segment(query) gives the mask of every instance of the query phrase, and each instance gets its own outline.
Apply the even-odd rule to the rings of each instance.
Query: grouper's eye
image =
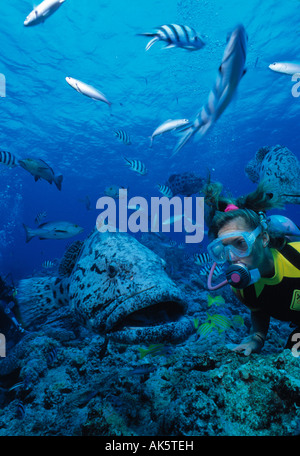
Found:
[[[116,277],[115,276],[117,273],[117,267],[116,263],[111,263],[108,267],[108,274],[110,278]]]

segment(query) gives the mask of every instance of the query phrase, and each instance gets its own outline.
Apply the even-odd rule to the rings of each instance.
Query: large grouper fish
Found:
[[[106,335],[110,340],[123,343],[179,342],[183,340],[194,331],[193,323],[185,314],[187,306],[180,290],[165,272],[166,262],[127,233],[100,233],[95,229],[84,242],[69,277],[34,277],[20,280],[18,288],[18,301],[23,324],[26,328],[33,324],[42,324],[42,320],[61,307],[68,305],[71,313],[83,325],[100,334]]]

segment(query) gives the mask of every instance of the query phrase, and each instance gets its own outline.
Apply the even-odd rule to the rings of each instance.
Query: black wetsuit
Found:
[[[300,333],[300,242],[293,242],[285,245],[280,251],[271,248],[274,262],[275,274],[270,278],[262,278],[254,284],[249,286],[242,290],[234,290],[241,300],[252,312],[261,311],[273,318],[283,321],[290,321],[296,328],[290,335],[286,348],[290,348],[296,342],[291,342],[291,336],[295,333]]]

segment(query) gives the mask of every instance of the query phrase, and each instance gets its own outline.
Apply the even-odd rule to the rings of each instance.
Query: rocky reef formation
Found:
[[[1,377],[0,402],[0,436],[18,435],[121,436],[164,435],[177,436],[283,436],[300,434],[300,400],[299,359],[292,356],[291,352],[286,350],[280,353],[253,355],[247,358],[221,347],[204,351],[203,344],[194,340],[174,347],[171,354],[140,359],[138,348],[111,343],[105,348],[105,340],[100,336],[89,336],[82,340],[75,339],[59,343],[51,337],[40,335],[28,347],[26,363],[21,363],[18,380],[23,382],[9,392],[11,377]]]

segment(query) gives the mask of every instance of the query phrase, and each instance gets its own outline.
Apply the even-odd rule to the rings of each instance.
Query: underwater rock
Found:
[[[3,390],[5,398],[0,404],[0,436],[78,435],[99,436],[167,436],[288,436],[299,435],[300,409],[299,358],[294,357],[288,349],[279,353],[267,353],[245,357],[222,346],[221,341],[195,341],[193,337],[183,343],[173,346],[173,353],[162,352],[155,356],[148,355],[142,359],[139,355],[139,347],[121,344],[110,341],[105,356],[99,360],[99,353],[103,344],[102,336],[95,335],[78,340],[75,344],[69,341],[58,346],[47,337],[28,342],[28,348],[20,363],[20,376],[13,388],[8,383]],[[58,358],[51,364],[45,363],[54,346],[58,348]],[[21,419],[17,414],[19,400],[23,403],[24,414]],[[132,375],[132,370],[144,369],[146,375]]]
[[[256,152],[255,158],[249,161],[245,168],[245,172],[246,174],[252,182],[257,183],[263,181],[271,185],[274,194],[281,196],[285,203],[300,204],[300,164],[297,158],[287,147],[278,145],[274,146],[267,146],[260,149]]]
[[[99,334],[105,334],[116,341],[129,343],[175,341],[183,340],[193,332],[193,322],[185,316],[186,304],[181,291],[165,272],[165,262],[153,252],[141,244],[133,237],[125,233],[99,233],[96,229],[86,240],[69,278],[60,279],[53,277],[35,277],[21,280],[18,287],[18,298],[20,311],[24,326],[41,324],[50,313],[68,305],[72,313],[81,324]]]
[[[184,173],[171,175],[165,185],[166,185],[171,189],[174,196],[178,194],[184,195],[186,196],[190,196],[200,191],[204,184],[205,181],[206,180],[194,174],[189,172]]]

